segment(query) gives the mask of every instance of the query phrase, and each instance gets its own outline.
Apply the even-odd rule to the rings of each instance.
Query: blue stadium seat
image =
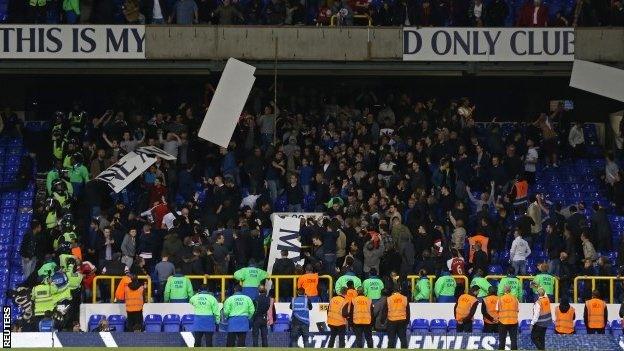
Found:
[[[488,268],[488,273],[492,275],[499,275],[503,274],[503,270],[502,266],[497,264],[498,265],[490,265]]]
[[[620,320],[613,320],[611,323],[611,333],[614,335],[622,335],[622,324]]]
[[[521,334],[529,334],[531,330],[531,320],[529,319],[525,319],[520,322],[519,329],[521,330],[519,330]]]
[[[478,319],[474,319],[476,320],[473,320],[473,332],[477,333],[481,333],[482,332],[484,328],[484,324],[483,320]]]
[[[429,325],[428,320],[424,319],[416,319],[412,321],[412,323],[410,329],[413,332],[428,332],[429,330]]]
[[[145,331],[148,332],[161,332],[162,316],[158,314],[150,314],[146,316],[144,321],[145,325]]]
[[[432,319],[430,323],[430,331],[433,333],[446,333],[447,331],[447,324],[446,320],[442,319]]]
[[[179,332],[180,330],[180,321],[181,323],[180,316],[177,314],[168,314],[164,316],[163,323],[163,331],[166,332]]]
[[[576,320],[574,326],[576,334],[585,334],[587,333],[586,326],[583,320]]]
[[[109,315],[108,319],[109,325],[113,331],[121,332],[125,330],[126,318],[125,316],[121,315]]]
[[[273,331],[276,332],[284,332],[289,331],[290,327],[290,316],[287,314],[277,314],[276,316],[276,320],[273,326]]]
[[[194,315],[192,314],[186,314],[188,315],[183,315],[181,319],[181,327],[182,331],[191,331],[191,329],[194,323]]]
[[[450,319],[448,323],[448,331],[449,333],[454,332],[456,332],[457,326],[457,321],[454,319]]]
[[[92,315],[89,317],[88,324],[88,329],[89,331],[93,331],[98,325],[101,319],[105,319],[107,317],[104,315],[95,314],[97,315]]]

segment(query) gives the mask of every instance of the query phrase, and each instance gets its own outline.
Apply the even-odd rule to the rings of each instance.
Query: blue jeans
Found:
[[[151,24],[163,24],[165,23],[163,18],[159,18],[161,19],[152,19]]]
[[[526,260],[523,260],[519,261],[512,261],[511,264],[515,271],[516,275],[525,275],[526,273]]]
[[[269,191],[269,195],[271,199],[271,202],[274,203],[278,195],[278,180],[267,180],[267,186]]]
[[[549,263],[549,268],[548,273],[554,276],[560,276],[561,262],[559,259],[551,259],[553,260],[549,260],[548,265]]]
[[[310,193],[310,186],[309,184],[307,185],[301,185],[303,190],[304,194],[307,195]]]
[[[301,204],[294,204],[290,205],[289,203],[288,207],[288,211],[291,212],[303,212]]]

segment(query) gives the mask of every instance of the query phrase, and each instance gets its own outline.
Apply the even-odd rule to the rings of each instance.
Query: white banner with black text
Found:
[[[5,59],[145,59],[145,26],[138,25],[6,25],[0,25],[0,58]]]
[[[403,61],[501,61],[570,62],[574,60],[575,33],[573,28],[425,28],[405,27],[403,31],[404,46]]]

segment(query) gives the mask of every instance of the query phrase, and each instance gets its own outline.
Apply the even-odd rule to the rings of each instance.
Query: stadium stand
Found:
[[[353,274],[364,280],[378,277],[385,287],[400,291],[412,301],[441,301],[444,294],[436,285],[446,275],[458,285],[450,293],[452,301],[470,285],[518,279],[520,301],[534,302],[534,282],[552,288],[552,299],[586,300],[594,283],[605,299],[618,302],[623,288],[615,280],[619,265],[621,236],[624,220],[616,195],[621,182],[604,180],[617,164],[609,154],[606,161],[594,124],[582,125],[582,145],[570,145],[569,117],[562,108],[528,122],[474,122],[474,105],[467,99],[415,101],[405,94],[400,100],[370,92],[352,105],[298,102],[296,96],[275,115],[272,104],[250,108],[242,118],[229,148],[217,148],[195,138],[198,125],[193,107],[186,105],[142,119],[109,110],[92,119],[77,105],[68,113],[58,111],[48,133],[53,150],[45,149],[54,164],[36,185],[42,196],[33,206],[35,183],[20,184],[24,190],[2,192],[2,273],[0,279],[13,296],[23,289],[59,287],[46,311],[63,302],[70,308],[56,317],[64,330],[75,323],[80,302],[123,302],[136,276],[146,283],[146,302],[185,302],[205,284],[221,302],[232,295],[234,286],[241,281],[243,293],[255,298],[264,280],[273,278],[275,302],[291,301],[297,277],[307,272],[320,275],[310,290],[318,290],[318,300],[327,302],[346,283],[340,279]],[[284,256],[273,262],[270,276],[266,271],[273,212],[322,212],[325,218],[304,220],[300,229],[305,265]],[[119,192],[112,192],[104,182],[92,179],[128,154],[145,145],[156,146],[178,159],[174,161],[159,160]],[[146,314],[142,327],[145,332],[177,332],[191,329],[195,317],[182,314]],[[12,186],[25,152],[19,138],[4,138],[2,183]],[[105,316],[90,315],[85,330],[134,330],[127,317],[118,313]],[[447,333],[458,328],[454,319],[416,319],[409,324],[411,332]],[[290,316],[279,313],[273,317],[272,332],[286,332],[292,327]],[[23,321],[26,331],[43,314],[35,312],[34,320]],[[484,321],[476,319],[472,330],[482,332]],[[21,259],[36,258],[36,266],[22,265]],[[530,150],[538,152],[533,163],[526,161]],[[14,304],[17,317],[23,318],[22,305]],[[521,322],[520,333],[528,333],[527,321]],[[33,293],[35,311],[42,301]],[[41,235],[32,223],[43,223]],[[557,143],[548,138],[555,132]]]
[[[311,25],[326,26],[330,25],[417,26],[477,26],[481,27],[524,26],[550,26],[561,27],[577,25],[588,26],[622,26],[621,2],[616,2],[610,7],[602,7],[593,3],[581,3],[582,9],[576,10],[577,2],[570,0],[550,0],[536,3],[532,1],[486,1],[474,3],[459,3],[456,11],[448,11],[446,1],[427,1],[422,3],[404,0],[332,0],[320,2],[311,2],[295,0],[259,0],[249,1],[223,0],[163,2],[161,6],[156,7],[147,1],[128,0],[114,3],[111,9],[87,2],[71,1],[58,2],[55,7],[33,0],[27,7],[9,6],[10,2],[3,0],[0,4],[0,22],[21,23],[75,24],[80,23],[119,24],[159,24],[168,23],[184,25],[201,24],[244,25]],[[539,16],[532,18],[535,5],[539,10]]]

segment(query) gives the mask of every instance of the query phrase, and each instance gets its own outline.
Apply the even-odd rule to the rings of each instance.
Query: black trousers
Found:
[[[534,325],[531,330],[531,339],[535,346],[538,350],[545,350],[545,336],[547,328],[546,327]]]
[[[498,323],[494,324],[490,324],[486,323],[484,324],[483,333],[498,333],[499,331],[499,327]]]
[[[346,330],[346,326],[329,326],[330,330],[330,337],[327,346],[329,348],[333,348],[336,337],[337,335],[338,337],[338,342],[339,348],[345,348]]]
[[[605,328],[587,328],[587,334],[605,334]]]
[[[195,340],[194,346],[197,347],[202,347],[202,339],[204,335],[206,338],[206,347],[212,347],[213,345],[213,332],[204,332],[198,331],[200,332],[193,332],[193,333]]]
[[[473,322],[471,319],[470,321],[462,323],[458,323],[457,326],[457,332],[464,332],[471,333],[473,330]]]
[[[518,348],[517,344],[518,334],[518,323],[509,325],[503,324],[499,324],[499,339],[498,350],[505,350],[506,339],[508,334],[509,334],[511,341],[511,350],[517,350]]]
[[[353,325],[353,329],[355,334],[355,346],[358,348],[364,348],[364,340],[366,340],[367,348],[374,348],[372,337],[372,329],[371,325]]]
[[[266,320],[261,320],[257,322],[254,320],[252,328],[252,343],[254,347],[258,347],[258,336],[260,335],[261,339],[261,343],[262,347],[268,347],[268,331],[267,324]]]
[[[228,347],[235,347],[233,346],[241,347],[245,347],[246,339],[246,332],[228,332],[227,336],[226,345]]]
[[[401,343],[401,348],[407,349],[408,345],[406,336],[407,322],[405,321],[388,321],[387,325],[388,341],[388,348],[397,348],[396,342],[398,337]]]
[[[136,312],[127,312],[126,326],[129,332],[130,331],[134,331],[135,326],[139,325],[140,326],[142,331],[143,320],[143,316],[142,311],[138,311]]]
[[[300,336],[302,337],[304,348],[310,347],[309,342],[309,325],[301,322],[297,319],[293,317],[291,325],[290,336],[290,347],[298,347],[297,342]]]

